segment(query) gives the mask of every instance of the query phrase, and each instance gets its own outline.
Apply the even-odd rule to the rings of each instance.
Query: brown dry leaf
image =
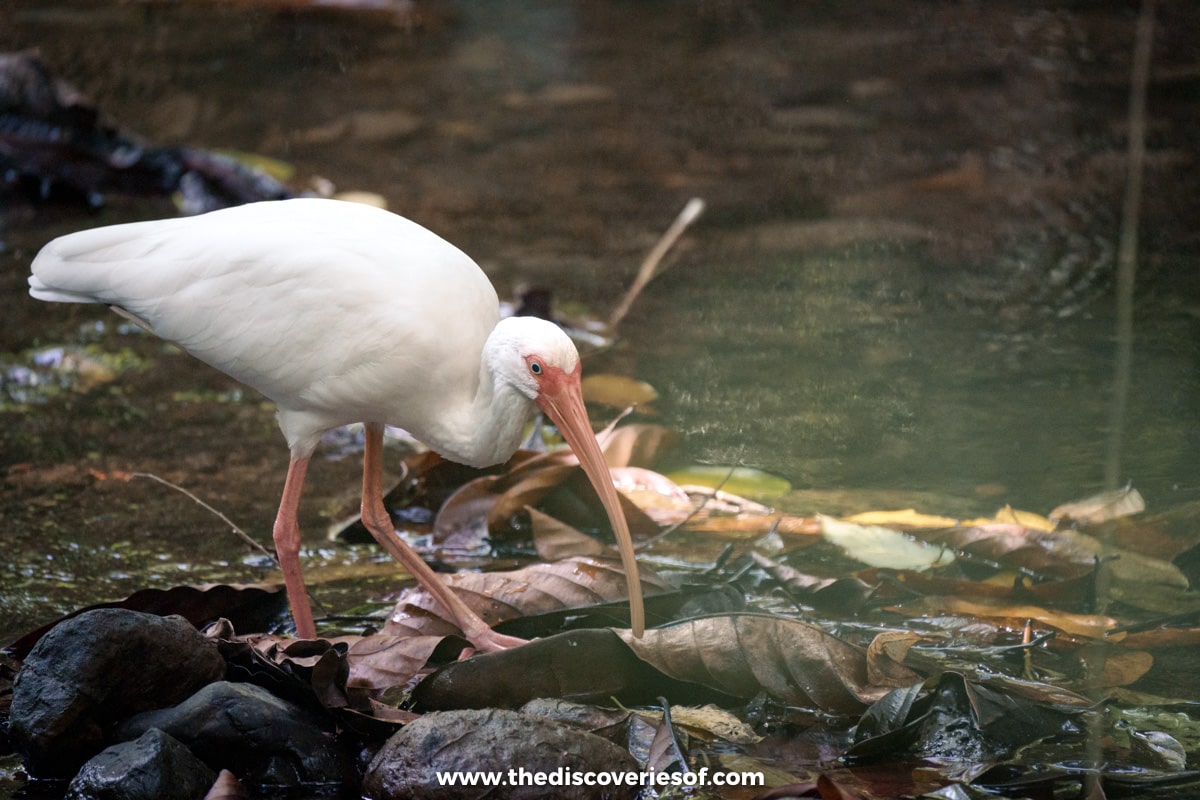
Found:
[[[573,558],[553,563],[540,563],[512,571],[483,573],[467,572],[440,577],[475,611],[490,625],[528,615],[584,607],[626,599],[626,578],[619,559]],[[407,629],[435,635],[442,633],[450,622],[443,617],[441,608],[423,588],[415,587],[402,594],[383,629],[384,634],[403,635]],[[664,591],[670,587],[643,564],[640,573],[644,594],[650,595]]]
[[[1142,650],[1121,650],[1107,654],[1103,663],[1103,668],[1095,686],[1100,687],[1108,687],[1127,686],[1135,682],[1147,673],[1153,667],[1154,659],[1150,653]]]
[[[910,631],[886,631],[877,635],[872,641],[867,650],[867,668],[869,681],[875,685],[898,687],[911,685],[912,670],[904,666],[904,660],[909,650],[924,638],[920,635]]]
[[[1094,525],[1114,519],[1139,513],[1145,510],[1146,505],[1139,491],[1130,486],[1123,488],[1100,493],[1080,500],[1062,504],[1052,510],[1048,516],[1054,522],[1069,520],[1085,525]]]
[[[986,619],[1007,620],[1011,629],[1019,629],[1030,619],[1068,634],[1091,639],[1105,638],[1106,633],[1117,626],[1117,621],[1109,616],[1066,613],[1031,605],[982,602],[956,597],[930,597],[907,603],[893,610],[912,616],[952,614],[967,615]]]
[[[635,639],[630,632],[617,632],[637,656],[672,678],[708,686],[731,696],[748,698],[764,691],[784,704],[819,708],[827,713],[854,714],[886,693],[887,687],[874,686],[868,681],[865,651],[800,621],[760,614],[735,614],[701,618],[647,631],[642,639]],[[913,671],[907,683],[917,683],[922,678]]]
[[[696,504],[684,490],[664,475],[642,467],[615,467],[610,469],[616,487],[620,494],[634,504],[658,525],[665,526],[681,522],[695,511]]]
[[[713,704],[708,704],[698,707],[675,705],[670,708],[673,724],[678,728],[685,728],[689,734],[700,736],[707,739],[720,739],[737,744],[750,745],[762,741],[763,737],[756,734],[750,726],[731,713]],[[650,711],[638,711],[639,716],[648,719],[656,720],[662,716]]]
[[[613,630],[592,628],[570,631],[532,641],[521,647],[499,652],[483,654],[444,665],[417,685],[411,695],[414,708],[421,711],[488,707],[517,708],[537,698],[564,698],[576,703],[612,704],[613,697],[625,705],[654,703],[657,697],[684,698],[681,702],[711,701],[713,694],[693,685],[672,681],[633,654]]]
[[[364,637],[343,637],[334,641],[348,643],[346,658],[349,668],[345,684],[347,692],[362,691],[376,693],[393,687],[405,685],[425,668],[434,652],[445,639],[440,636],[420,636],[414,637],[378,634]]]
[[[728,536],[741,535],[747,538],[757,537],[772,532],[787,536],[803,536],[812,538],[812,543],[817,543],[822,532],[821,517],[806,517],[781,514],[730,516],[715,516],[701,512],[686,522],[684,528],[691,531],[720,533]]]
[[[435,521],[435,534],[439,541],[457,537],[481,537],[486,530],[499,530],[516,514],[528,506],[535,506],[552,491],[578,484],[580,488],[575,494],[587,506],[599,507],[599,501],[583,474],[577,459],[570,450],[565,448],[513,461],[507,471],[499,475],[479,477],[461,486],[442,505]],[[601,447],[610,466],[626,466],[631,460],[658,456],[666,440],[674,435],[668,429],[650,425],[630,425],[601,436]],[[625,497],[618,495],[631,531],[637,534],[655,534],[660,528]]]
[[[579,556],[598,556],[612,553],[612,548],[604,545],[594,538],[579,531],[573,527],[537,510],[532,507],[525,507],[530,519],[534,544],[539,557],[545,561],[552,562]]]

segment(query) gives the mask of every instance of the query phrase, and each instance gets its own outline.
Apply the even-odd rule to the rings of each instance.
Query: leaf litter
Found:
[[[1146,506],[1133,488],[1064,504],[1045,516],[1002,506],[992,517],[964,519],[914,509],[868,510],[842,517],[781,513],[762,492],[752,500],[730,493],[720,479],[681,485],[655,469],[677,437],[659,425],[635,421],[600,436],[640,545],[651,630],[638,640],[627,629],[624,576],[600,527],[602,517],[570,451],[520,452],[500,470],[471,471],[423,453],[412,457],[386,502],[397,521],[427,535],[435,556],[484,554],[506,547],[540,559],[514,570],[447,574],[444,579],[491,624],[532,641],[517,649],[477,656],[427,593],[412,587],[391,598],[389,611],[360,621],[360,628],[311,642],[257,632],[279,607],[279,594],[254,587],[185,588],[132,595],[126,606],[184,615],[218,641],[232,671],[286,695],[303,695],[348,729],[376,739],[434,710],[521,708],[553,697],[587,714],[622,714],[618,742],[654,762],[685,771],[701,763],[755,765],[776,785],[841,785],[847,769],[923,763],[941,785],[1005,792],[1032,785],[1061,788],[1082,781],[1078,768],[1045,771],[1055,747],[1081,746],[1098,721],[1113,733],[1101,743],[1112,774],[1143,791],[1192,779],[1183,745],[1155,725],[1197,702],[1200,685],[1164,685],[1158,659],[1174,664],[1200,640],[1200,604],[1188,603],[1194,570],[1171,559],[1196,547],[1194,526],[1139,516]],[[818,759],[802,756],[817,733],[838,743]],[[37,630],[9,650],[19,659],[42,632]],[[1099,580],[1111,585],[1114,601],[1100,607]],[[856,797],[887,796],[867,785]]]

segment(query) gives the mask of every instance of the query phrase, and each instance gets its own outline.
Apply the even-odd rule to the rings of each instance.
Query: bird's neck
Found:
[[[526,426],[536,411],[535,404],[494,371],[486,357],[481,362],[478,387],[473,397],[465,397],[460,405],[439,416],[434,428],[423,437],[426,443],[437,452],[450,460],[474,467],[485,467],[507,461],[517,449],[524,435]]]

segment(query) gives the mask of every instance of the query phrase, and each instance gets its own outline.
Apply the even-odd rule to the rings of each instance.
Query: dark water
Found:
[[[0,50],[39,47],[47,62],[122,125],[153,141],[252,152],[291,163],[296,187],[322,179],[342,190],[367,190],[474,254],[505,296],[524,283],[550,286],[558,300],[605,315],[631,280],[640,259],[690,196],[704,197],[709,209],[623,323],[619,344],[586,367],[631,375],[658,387],[660,420],[684,433],[676,462],[744,463],[784,475],[799,492],[780,502],[795,511],[815,511],[803,489],[843,490],[869,508],[878,499],[944,513],[986,513],[1005,503],[1040,512],[1102,488],[1113,371],[1113,276],[1123,174],[1132,15],[1123,4],[1042,4],[592,3],[436,4],[413,20],[375,13],[263,9],[240,4],[83,4],[17,0],[1,12]],[[0,565],[0,641],[63,611],[151,585],[258,579],[261,567],[209,512],[147,480],[121,481],[122,472],[154,472],[186,486],[265,542],[287,461],[268,406],[208,369],[118,326],[119,320],[97,308],[46,307],[23,296],[29,258],[51,236],[85,226],[173,214],[169,200],[111,197],[100,211],[32,205],[9,195],[2,220],[0,349],[7,367],[26,366],[47,347],[90,344],[97,359],[122,354],[120,380],[1,411],[5,563]],[[1165,3],[1155,49],[1133,380],[1120,470],[1157,510],[1200,499],[1200,336],[1195,156],[1200,90],[1194,59],[1195,10]],[[354,505],[358,466],[351,458],[315,464],[304,514],[313,563],[352,564],[363,555],[322,544],[322,528]]]

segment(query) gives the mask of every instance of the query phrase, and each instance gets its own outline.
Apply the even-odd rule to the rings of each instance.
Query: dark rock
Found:
[[[85,763],[68,787],[66,800],[196,800],[203,797],[216,780],[216,774],[197,758],[180,742],[158,729],[150,729],[136,740],[111,746]]]
[[[488,709],[433,712],[410,724],[390,738],[369,765],[363,785],[363,795],[374,800],[486,798],[634,798],[641,786],[611,780],[602,785],[574,785],[574,778],[587,774],[626,777],[640,768],[628,751],[598,736],[553,721],[506,710]],[[488,786],[443,785],[438,773],[486,773],[500,777],[500,784]]]
[[[97,609],[62,622],[45,635],[30,652],[13,684],[10,730],[14,746],[24,757],[30,773],[38,777],[68,777],[109,742],[109,731],[121,721],[138,712],[174,705],[223,675],[226,666],[216,647],[184,620],[119,609]]]
[[[246,783],[268,786],[291,786],[339,783],[348,778],[347,763],[330,735],[322,731],[319,721],[298,707],[255,685],[220,681],[209,685],[175,707],[141,714],[127,721],[117,733],[123,738],[133,738],[152,728],[161,729],[182,742],[214,770],[229,769]]]

